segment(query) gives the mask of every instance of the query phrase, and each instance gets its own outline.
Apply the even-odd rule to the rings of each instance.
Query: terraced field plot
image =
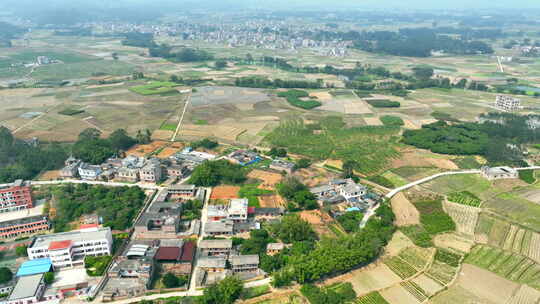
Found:
[[[519,289],[512,297],[507,303],[508,304],[521,304],[538,303],[539,300],[540,302],[540,291],[534,289],[525,285],[522,285]]]
[[[391,304],[385,300],[378,292],[373,292],[369,294],[359,298],[353,303],[357,304]]]
[[[540,290],[540,264],[536,263],[532,260],[524,256],[519,255],[512,252],[492,247],[481,245],[474,247],[464,262],[472,264],[488,270],[512,281],[526,284],[532,287]]]
[[[445,211],[450,215],[456,224],[456,228],[457,232],[472,236],[474,235],[478,219],[481,209],[469,206],[445,201],[444,206]]]

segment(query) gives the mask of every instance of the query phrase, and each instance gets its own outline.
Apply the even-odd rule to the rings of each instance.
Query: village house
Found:
[[[224,220],[223,221],[219,221],[207,222],[204,228],[206,234],[212,236],[230,236],[234,234],[234,221]]]
[[[227,218],[235,222],[244,222],[247,220],[248,214],[248,199],[244,198],[240,198],[242,199],[231,199],[227,212]]]
[[[72,157],[69,157],[65,162],[65,166],[61,169],[60,176],[63,178],[74,178],[78,177],[78,169],[82,162],[79,160]]]
[[[496,95],[495,107],[501,110],[510,112],[515,111],[520,109],[521,104],[521,100],[517,98],[511,97],[513,96],[503,95]]]
[[[367,187],[353,183],[351,183],[344,186],[339,189],[339,194],[345,198],[347,202],[357,202],[362,199],[360,198],[363,196],[367,193]]]
[[[285,172],[289,174],[292,174],[295,168],[295,164],[294,163],[278,159],[272,161],[269,167],[271,169],[276,170],[281,172]]]
[[[0,220],[0,239],[12,239],[21,237],[28,236],[39,233],[44,233],[48,231],[51,227],[50,222],[47,216],[39,215],[35,215],[27,216],[27,211],[20,211],[14,212],[10,214],[3,214]],[[11,214],[16,215],[11,217]]]
[[[9,304],[28,304],[40,302],[44,300],[43,297],[46,289],[46,285],[44,279],[44,275],[42,272],[41,274],[37,274],[19,277],[17,280],[16,284],[9,295],[7,299],[4,303]]]
[[[266,250],[266,254],[270,256],[272,256],[280,253],[285,247],[286,246],[282,243],[269,243],[267,246]]]
[[[261,208],[255,207],[257,208],[253,208],[253,216],[256,221],[266,221],[273,220],[279,218],[284,215],[284,209],[280,208]]]
[[[208,205],[207,210],[207,220],[210,221],[220,221],[224,220],[228,218],[228,206],[224,204],[215,204],[211,205]]]
[[[181,208],[178,204],[161,202],[155,202],[150,206],[146,212],[141,215],[135,224],[134,235],[134,239],[151,239],[172,238],[176,238],[179,230],[180,222]]]
[[[99,177],[102,172],[102,168],[99,166],[95,165],[91,165],[87,163],[83,163],[79,166],[78,171],[78,173],[81,179],[85,180],[89,180],[93,181],[98,180]]]
[[[117,177],[120,181],[131,182],[138,182],[140,179],[140,170],[139,168],[129,167],[122,167],[118,169],[118,173]]]
[[[203,255],[212,256],[221,256],[228,257],[231,252],[232,248],[232,240],[204,240],[199,243],[199,248]]]
[[[229,160],[234,163],[243,166],[247,166],[258,162],[262,160],[262,158],[256,153],[252,151],[244,150],[238,150],[236,151],[231,153],[228,157]]]
[[[140,177],[141,181],[146,182],[155,183],[161,181],[162,177],[162,169],[160,160],[153,158],[155,159],[150,159],[140,171]]]
[[[201,257],[198,261],[198,266],[203,270],[210,273],[220,272],[224,272],[226,268],[226,265],[227,261],[225,258],[221,257]]]
[[[182,164],[178,165],[179,164],[175,164],[171,165],[166,168],[168,178],[175,178],[180,179],[188,176],[191,171],[187,165]]]
[[[237,255],[239,256],[234,256],[230,257],[230,260],[231,268],[234,273],[245,272],[256,272],[258,271],[259,263],[259,256],[257,255]]]
[[[205,191],[196,187],[195,185],[188,185],[182,184],[180,185],[176,185],[170,186],[167,190],[168,198],[174,200],[190,200],[199,198],[200,199],[204,199],[204,195]],[[203,195],[202,198],[199,194],[200,191]]]
[[[508,167],[493,167],[483,166],[481,169],[481,175],[485,178],[489,180],[506,179],[515,179],[519,178],[519,174],[518,171],[512,168]]]

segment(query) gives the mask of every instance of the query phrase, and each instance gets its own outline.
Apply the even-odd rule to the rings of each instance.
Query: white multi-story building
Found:
[[[92,228],[75,231],[45,235],[37,237],[27,249],[29,259],[50,258],[55,268],[70,267],[84,265],[84,256],[96,256],[111,255],[113,241],[110,228],[97,228]]]
[[[97,180],[99,176],[102,172],[102,170],[100,166],[92,165],[86,163],[82,163],[79,167],[78,170],[79,176],[84,180]]]
[[[243,222],[247,221],[248,213],[248,199],[244,198],[240,198],[242,199],[232,199],[229,206],[228,211],[228,219],[237,222]]]
[[[520,99],[505,95],[497,95],[495,105],[498,109],[506,111],[512,111],[519,110],[520,108]]]

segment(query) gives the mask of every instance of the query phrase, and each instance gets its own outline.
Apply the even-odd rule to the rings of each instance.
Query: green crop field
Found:
[[[519,283],[523,283],[540,290],[540,265],[532,260],[524,256],[497,248],[483,245],[476,245],[473,249],[466,257],[465,262],[475,265],[493,272],[503,277]]]
[[[357,162],[357,171],[368,174],[384,169],[392,158],[398,157],[400,153],[396,150],[398,127],[362,127],[346,128],[341,117],[325,117],[315,124],[304,124],[302,120],[287,120],[267,136],[266,140],[270,145],[284,147],[293,153],[304,155],[321,160],[331,158],[345,161],[352,160]]]
[[[521,224],[532,228],[535,230],[540,230],[540,204],[535,203],[523,198],[514,192],[506,192],[497,195],[497,196],[484,202],[483,207],[488,209],[493,212],[497,213]],[[536,189],[535,186],[529,186],[533,189]]]
[[[399,252],[398,256],[412,266],[419,271],[423,270],[428,263],[431,256],[431,250],[427,249],[422,249],[414,247],[409,247]]]
[[[97,61],[79,62],[64,64],[52,64],[38,67],[32,74],[32,77],[38,80],[60,80],[91,77],[97,75],[110,75],[112,76],[127,75],[131,74],[134,70],[134,66],[123,62],[115,61],[95,60]]]
[[[174,87],[178,86],[178,84],[171,82],[165,82],[153,81],[149,83],[144,85],[132,87],[131,86],[130,91],[146,96],[151,95],[158,95],[172,93],[178,91]]]
[[[437,260],[432,263],[431,267],[427,270],[426,275],[437,281],[443,285],[446,285],[452,281],[458,270],[458,268],[447,264]]]
[[[368,294],[357,299],[354,303],[357,304],[391,304],[385,300],[378,292],[373,292]]]
[[[400,277],[404,279],[411,277],[418,272],[410,265],[402,259],[396,256],[395,256],[384,260],[384,263],[395,273]]]
[[[470,192],[466,191],[461,191],[459,192],[455,192],[448,194],[448,199],[449,201],[469,206],[475,207],[479,207],[481,203],[480,199]]]

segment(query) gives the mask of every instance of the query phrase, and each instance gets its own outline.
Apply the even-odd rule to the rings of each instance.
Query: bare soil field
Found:
[[[310,211],[303,211],[299,214],[302,219],[310,223],[315,231],[319,236],[334,235],[332,231],[327,226],[334,221],[328,214],[324,213],[319,210],[312,210]]]
[[[309,187],[314,187],[328,182],[330,179],[335,178],[335,174],[321,168],[314,167],[313,167],[298,170],[294,172],[294,176],[298,177],[299,179],[304,181],[305,184]]]
[[[258,188],[268,190],[275,190],[275,186],[283,179],[282,175],[277,173],[265,171],[257,169],[255,169],[250,172],[247,176],[249,177],[247,178],[257,179],[262,181]]]
[[[449,202],[445,200],[443,203],[443,206],[445,210],[452,218],[456,224],[456,228],[457,232],[470,236],[474,236],[476,227],[481,209],[475,207]]]
[[[378,126],[382,126],[383,124],[378,117],[365,117],[363,118],[367,125]]]
[[[453,233],[449,233],[445,234],[439,234],[433,238],[434,244],[438,247],[451,249],[467,253],[469,252],[474,245],[474,241],[472,239],[468,239],[458,236]]]
[[[412,280],[415,283],[430,296],[435,294],[444,288],[444,286],[443,286],[426,275],[422,274]]]
[[[327,92],[314,92],[310,93],[310,96],[317,97],[318,100],[323,101],[329,101],[333,99],[332,95]]]
[[[391,203],[392,209],[396,217],[396,222],[395,222],[398,227],[401,226],[415,225],[420,223],[420,214],[413,204],[410,202],[402,192],[400,192],[392,198]]]
[[[400,285],[396,285],[380,292],[381,296],[386,299],[389,303],[410,304],[419,304],[420,302],[410,293],[406,290]]]
[[[332,284],[338,282],[350,282],[358,296],[364,295],[370,292],[389,287],[400,282],[401,278],[398,276],[383,263],[373,264],[369,266],[325,281],[325,284]]]
[[[392,161],[392,168],[407,167],[434,167],[447,170],[455,170],[460,169],[455,163],[448,159],[435,155],[433,157],[429,157],[429,155],[423,155],[424,153],[421,154],[416,151],[412,151],[408,152],[404,152],[399,159],[398,157]]]
[[[178,152],[178,151],[182,149],[180,148],[166,147],[158,154],[157,155],[158,159],[159,158],[165,159],[168,158]]]
[[[173,131],[165,130],[155,130],[152,134],[152,139],[155,140],[170,140],[174,133]]]
[[[459,285],[471,292],[480,298],[485,299],[493,303],[500,304],[505,304],[517,290],[520,286],[518,284],[498,276],[490,271],[468,264],[463,264],[457,283]]]
[[[261,196],[259,197],[260,205],[262,208],[281,208],[285,207],[285,202],[283,198],[281,196],[277,195],[264,195],[266,196]]]
[[[47,171],[42,173],[38,178],[38,180],[45,181],[52,180],[56,180],[60,178],[60,170],[50,170],[52,171]]]
[[[164,141],[153,141],[152,143],[144,145],[136,145],[127,151],[126,150],[126,155],[133,155],[141,157],[143,157],[167,145],[168,143]]]
[[[236,186],[219,186],[213,188],[212,191],[210,198],[212,200],[224,200],[236,198],[239,198],[238,193],[240,189],[240,187]]]
[[[394,233],[392,238],[388,244],[385,248],[385,255],[394,256],[398,255],[402,250],[409,247],[414,246],[414,245],[411,240],[407,237],[400,231],[399,230]]]
[[[512,297],[507,303],[508,304],[521,304],[538,303],[540,300],[540,291],[534,289],[526,285],[522,285],[519,289]]]

